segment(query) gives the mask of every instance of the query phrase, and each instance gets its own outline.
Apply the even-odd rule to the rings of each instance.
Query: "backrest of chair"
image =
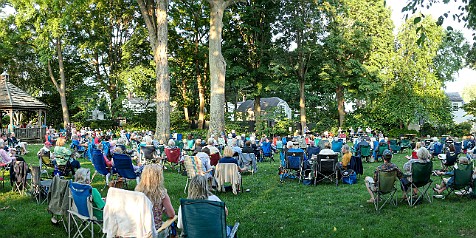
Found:
[[[145,237],[152,232],[152,237],[157,237],[153,215],[153,204],[144,193],[111,187],[108,189],[107,200],[104,210],[103,232],[108,234],[108,237]]]
[[[379,155],[382,155],[385,150],[388,149],[389,149],[388,146],[388,144],[384,142],[385,143],[379,143],[378,152]]]
[[[51,163],[50,153],[51,153],[49,150],[48,152],[42,153],[39,157],[41,160],[42,164],[43,164],[50,167],[53,166],[52,161]]]
[[[282,149],[283,147],[283,142],[281,140],[277,140],[279,141],[276,141],[276,148],[278,149]]]
[[[325,155],[320,154],[318,157],[319,171],[322,173],[331,173],[335,171],[336,171],[336,166],[338,162],[338,156],[337,154],[331,155]]]
[[[455,169],[454,170],[454,188],[456,189],[460,189],[465,187],[471,183],[473,171],[472,166],[473,168],[472,163],[468,164],[464,164],[458,163]]]
[[[102,151],[95,149],[93,149],[92,156],[92,161],[91,161],[94,167],[97,172],[103,175],[107,175],[109,172],[107,169],[104,159]]]
[[[219,160],[220,160],[220,156],[219,153],[214,153],[216,154],[211,154],[210,157],[210,164],[213,166],[217,165]]]
[[[462,150],[462,142],[454,142],[455,153],[458,154],[460,154]]]
[[[361,144],[360,149],[361,156],[370,156],[371,152],[370,152],[371,150],[370,145],[362,145]]]
[[[113,155],[114,167],[119,175],[125,178],[130,179],[135,179],[137,176],[134,170],[134,169],[131,158],[127,155],[126,154],[122,154],[114,153]]]
[[[255,154],[253,153],[242,153],[239,159],[240,159],[243,164],[248,164],[252,163],[252,161],[256,159]]]
[[[448,153],[446,154],[445,165],[448,166],[452,166],[456,163],[458,159],[458,155],[455,153]]]
[[[11,174],[11,179],[13,179],[13,181],[20,182],[24,184],[26,183],[27,177],[28,164],[24,161],[15,161],[13,164],[13,172],[15,173]],[[13,178],[12,176],[13,175]]]
[[[271,144],[272,143],[268,142],[265,141],[261,143],[261,148],[264,154],[267,155],[271,153]]]
[[[183,233],[184,237],[197,237],[218,238],[222,238],[226,237],[226,224],[225,205],[223,202],[203,200],[180,199],[181,209],[181,215],[183,226]]]
[[[165,152],[167,159],[168,162],[177,163],[179,162],[180,154],[180,148],[165,148]]]
[[[434,146],[434,153],[436,154],[440,154],[442,153],[443,145],[442,143],[435,143]]]
[[[321,149],[320,147],[316,146],[310,146],[307,150],[308,156],[309,158],[313,156],[314,155],[318,155]]]
[[[390,145],[397,145],[397,140],[390,140]]]
[[[73,204],[74,205],[72,209],[76,211],[82,216],[90,218],[92,218],[93,214],[92,213],[92,205],[89,199],[92,193],[92,188],[91,186],[86,184],[82,184],[70,181],[69,186]]]
[[[397,179],[397,171],[395,170],[391,170],[393,171],[379,171],[378,174],[378,191],[383,194],[391,192],[395,190],[395,185],[394,187],[395,182]]]
[[[406,147],[410,146],[410,140],[406,139],[402,139],[401,144],[401,146],[405,146]]]
[[[288,169],[300,169],[301,166],[304,158],[304,152],[293,152],[287,151],[285,154],[285,167]]]
[[[341,152],[342,146],[343,146],[343,142],[339,141],[333,141],[332,144],[332,150],[335,152]]]
[[[430,162],[424,163],[415,162],[411,164],[411,172],[412,182],[415,186],[420,187],[425,185],[430,181],[432,173],[433,167],[432,161],[428,161]]]
[[[190,178],[192,178],[198,174],[201,175],[205,174],[204,173],[202,167],[202,163],[200,159],[196,156],[185,156],[184,161],[184,165],[187,172],[187,176]]]
[[[41,180],[40,175],[41,175],[40,171],[40,167],[38,166],[33,166],[31,167],[32,185],[39,185]]]

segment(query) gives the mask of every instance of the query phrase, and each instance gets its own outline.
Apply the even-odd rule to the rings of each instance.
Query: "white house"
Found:
[[[292,112],[287,102],[277,97],[271,97],[269,98],[261,98],[260,102],[261,108],[262,113],[264,114],[268,112],[278,113],[282,113],[285,118],[291,119],[292,115]],[[254,100],[248,100],[241,103],[237,109],[237,111],[245,114],[243,119],[249,121],[254,121]]]
[[[154,110],[155,106],[155,102],[152,100],[146,100],[142,98],[132,97],[128,98],[130,99],[124,99],[122,102],[123,107],[131,110],[136,114],[144,113],[147,109],[150,110]]]
[[[463,108],[464,102],[462,98],[458,92],[447,92],[446,94],[451,103],[451,108],[454,122],[459,124],[460,123],[469,121],[473,119],[475,119],[474,118],[466,113]]]

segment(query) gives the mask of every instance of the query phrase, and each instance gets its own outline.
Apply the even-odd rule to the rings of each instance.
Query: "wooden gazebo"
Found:
[[[30,95],[21,89],[9,82],[9,78],[8,74],[4,73],[0,77],[0,124],[1,132],[7,133],[14,132],[17,138],[26,141],[41,141],[44,137],[46,130],[42,125],[46,125],[46,111],[48,106]],[[20,128],[12,125],[20,124],[17,118],[16,124],[14,117],[19,118],[20,112],[32,111],[36,112],[38,119],[36,125],[33,125],[29,128]],[[10,123],[6,129],[1,125],[1,118],[8,113],[10,119]]]

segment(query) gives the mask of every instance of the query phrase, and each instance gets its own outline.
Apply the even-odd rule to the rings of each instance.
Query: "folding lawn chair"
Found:
[[[343,142],[341,141],[337,141],[333,140],[332,143],[332,150],[337,153],[340,153],[343,145]]]
[[[415,162],[411,164],[411,175],[409,178],[410,184],[407,191],[407,200],[410,206],[414,206],[419,202],[426,198],[431,204],[432,200],[432,196],[428,195],[428,191],[431,186],[432,182],[431,177],[433,169],[433,165],[431,161],[430,162],[424,163]],[[414,189],[418,191],[417,197],[412,196]]]
[[[181,156],[181,149],[179,148],[165,148],[166,160],[172,167],[174,170],[177,165],[180,167],[176,170],[179,172],[183,169],[181,167],[182,165],[180,160]]]
[[[49,188],[51,185],[52,181],[51,179],[43,181],[41,179],[40,173],[41,174],[39,166],[32,166],[31,171],[32,180],[31,183],[30,187],[30,191],[32,195],[36,200],[38,204],[45,202],[47,200],[47,196]]]
[[[18,161],[13,162],[13,164],[10,168],[10,180],[12,188],[12,191],[17,192],[23,195],[25,194],[25,190],[28,184],[28,166],[26,162],[24,161],[20,161],[16,160]]]
[[[95,169],[95,171],[91,179],[91,181],[94,181],[94,178],[96,174],[99,174],[105,177],[105,184],[103,188],[104,189],[109,183],[109,178],[111,175],[110,170],[108,169],[104,160],[102,151],[95,149],[94,149],[92,153],[92,161],[91,161]]]
[[[237,165],[233,163],[218,163],[214,174],[215,179],[217,183],[217,190],[220,191],[226,191],[225,189],[225,185],[226,183],[230,183],[232,187],[232,190],[235,195],[237,195],[237,191],[239,191],[243,192],[242,183],[242,178]]]
[[[328,180],[332,182],[335,182],[337,187],[338,181],[338,171],[337,166],[338,160],[338,156],[337,154],[331,155],[321,155],[321,154],[317,156],[317,168],[314,180],[315,185],[316,184],[321,181]]]
[[[448,196],[456,191],[460,190],[461,191],[461,195],[468,195],[470,194],[469,189],[472,185],[473,181],[472,182],[473,170],[473,165],[472,163],[468,164],[464,164],[458,163],[453,170],[454,176],[453,180],[453,184],[447,188],[447,193],[446,197],[449,197]]]
[[[410,140],[406,139],[402,139],[400,144],[402,153],[405,149],[411,149],[411,144]]]
[[[454,153],[448,153],[444,155],[446,156],[440,157],[439,157],[441,164],[442,169],[443,171],[447,171],[452,170],[453,166],[457,163],[458,159],[458,155]]]
[[[114,163],[113,167],[115,172],[121,177],[125,179],[125,184],[127,188],[128,184],[126,180],[135,179],[137,184],[140,182],[140,173],[135,171],[132,162],[131,158],[128,155],[124,154],[120,154],[114,153],[113,156]]]
[[[61,222],[66,232],[68,231],[68,225],[64,222],[66,217],[68,216],[69,202],[69,180],[62,179],[58,176],[53,176],[52,182],[48,192],[47,200],[48,202],[48,210],[52,215],[52,221],[55,219],[56,223]]]
[[[455,154],[459,154],[462,153],[462,147],[463,149],[462,142],[454,142]]]
[[[363,162],[364,158],[366,161],[367,162],[369,162],[369,159],[371,155],[371,149],[370,145],[360,145],[360,156]]]
[[[40,173],[42,174],[46,173],[47,175],[47,177],[51,177],[52,173],[49,173],[47,169],[47,168],[51,168],[54,169],[55,167],[55,166],[52,162],[50,155],[51,152],[47,152],[38,156],[39,161]]]
[[[268,162],[274,161],[273,155],[271,147],[271,143],[269,142],[263,141],[261,144],[260,148],[261,154],[260,158],[260,162],[264,161],[265,158],[269,158],[271,160]]]
[[[397,140],[390,140],[390,148],[392,152],[392,153],[396,154],[394,153],[399,153],[401,151],[401,147],[402,146],[398,145]]]
[[[218,162],[221,158],[220,159],[220,154],[218,153],[214,153],[216,154],[211,154],[210,157],[210,163],[212,166],[216,166],[218,163]]]
[[[202,167],[202,163],[199,157],[195,156],[185,156],[184,160],[184,164],[187,174],[187,179],[186,184],[184,189],[184,193],[186,194],[188,185],[191,179],[197,175],[204,175],[204,172]]]
[[[289,151],[285,151],[284,161],[284,165],[282,165],[280,175],[280,181],[283,182],[285,177],[286,178],[298,178],[300,183],[302,180],[303,174],[304,152],[291,152],[288,150]],[[294,174],[292,174],[292,171],[294,171]]]
[[[238,162],[239,166],[246,171],[250,171],[253,175],[255,171],[256,173],[257,167],[257,162],[256,157],[254,153],[242,153],[239,157]]]
[[[378,183],[375,188],[377,189],[374,191],[372,191],[374,195],[374,206],[377,212],[381,210],[389,201],[392,201],[395,206],[397,205],[397,200],[395,195],[397,190],[394,183],[398,180],[397,177],[397,173],[396,169],[391,171],[378,171]]]
[[[231,230],[228,231],[226,223],[225,205],[224,202],[203,200],[180,199],[181,218],[183,226],[182,237],[196,237],[219,238],[233,238],[235,235],[239,226],[237,221]]]
[[[85,184],[81,184],[70,181],[69,185],[70,191],[70,199],[68,213],[69,213],[68,220],[68,237],[85,237],[86,232],[90,232],[91,236],[89,237],[94,237],[95,232],[94,225],[99,226],[101,232],[102,230],[102,220],[98,220],[93,214],[93,210],[94,209],[92,202],[92,186]],[[105,234],[101,233],[103,238]],[[73,230],[75,231],[73,235]]]
[[[108,191],[106,204],[103,211],[103,233],[107,233],[107,237],[156,237],[167,230],[177,218],[177,216],[164,222],[158,230],[155,229],[155,225],[153,211],[153,204],[144,193],[140,192],[132,191],[111,187]],[[168,237],[168,233],[164,235]]]
[[[383,141],[379,143],[377,157],[375,159],[376,162],[378,162],[378,158],[382,158],[383,154],[384,151],[388,149],[389,149],[389,147],[387,143]]]
[[[2,188],[4,188],[5,176],[5,171],[8,169],[9,165],[10,164],[0,163],[0,170],[2,171],[1,175],[0,180],[2,183]]]

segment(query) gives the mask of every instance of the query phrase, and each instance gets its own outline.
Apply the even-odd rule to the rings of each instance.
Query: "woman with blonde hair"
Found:
[[[188,199],[206,200],[215,201],[221,201],[218,197],[210,192],[208,185],[207,179],[205,176],[199,175],[195,175],[191,180],[188,189]],[[178,214],[178,220],[177,227],[182,230],[183,226],[183,225],[181,217],[181,207],[179,207]],[[225,205],[225,214],[228,215],[228,211]]]
[[[69,149],[65,147],[65,144],[66,140],[64,137],[60,137],[56,142],[56,145],[54,149],[55,160],[58,166],[59,165],[64,165],[71,168],[72,174],[75,175],[75,168],[78,169],[81,167],[79,161],[75,160],[72,156],[71,158],[72,153]]]
[[[141,175],[141,179],[139,183],[134,190],[145,194],[153,204],[153,208],[155,227],[157,229],[161,227],[162,223],[162,214],[165,210],[165,212],[169,218],[173,218],[175,216],[175,212],[172,206],[170,199],[164,186],[164,182],[163,171],[162,166],[158,164],[149,164],[144,167]]]

